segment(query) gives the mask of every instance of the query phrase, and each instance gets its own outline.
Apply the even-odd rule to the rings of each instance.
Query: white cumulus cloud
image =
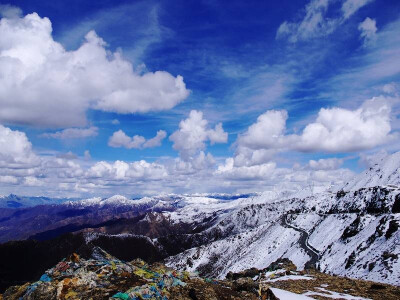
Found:
[[[84,42],[77,50],[68,51],[60,44],[54,41],[52,35],[52,26],[49,18],[41,18],[36,12],[22,17],[4,18],[0,20],[0,86],[0,121],[17,124],[24,124],[49,127],[78,127],[86,125],[86,111],[90,108],[119,113],[140,113],[170,109],[185,99],[189,93],[181,76],[175,77],[165,71],[150,72],[142,74],[136,72],[131,63],[123,58],[120,52],[112,53],[106,49],[106,43],[92,31],[87,34]]]
[[[144,142],[146,143],[143,144],[143,148],[151,148],[161,146],[162,142],[162,141],[167,135],[167,133],[163,130],[158,130],[156,136]]]
[[[108,145],[115,148],[122,147],[129,149],[135,148],[136,149],[140,149],[157,147],[161,145],[163,139],[166,137],[167,133],[163,130],[159,130],[156,135],[156,136],[152,138],[147,140],[142,136],[137,135],[130,137],[123,132],[125,131],[119,130],[114,132],[112,136],[109,138]]]
[[[370,149],[374,147],[387,142],[394,136],[390,134],[391,130],[390,117],[391,107],[384,97],[375,97],[363,103],[361,107],[355,110],[349,110],[341,108],[321,109],[315,122],[307,125],[299,139],[295,149],[302,151],[318,151],[337,152],[356,151]]]
[[[256,122],[249,127],[246,132],[239,136],[236,143],[236,154],[234,158],[236,166],[253,165],[268,162],[276,151],[291,150],[303,152],[349,152],[370,149],[388,142],[394,138],[395,134],[391,132],[391,98],[381,96],[365,101],[358,109],[352,110],[336,107],[330,108],[322,108],[319,112],[315,121],[306,125],[301,134],[286,134],[286,122],[288,115],[286,111],[268,111],[258,117]],[[317,166],[316,162],[312,165]]]
[[[272,162],[257,165],[249,166],[235,166],[234,158],[227,158],[224,165],[220,165],[215,173],[217,175],[223,176],[224,178],[238,180],[262,179],[267,177],[273,175],[276,167],[276,163]]]
[[[1,125],[0,126],[0,167],[5,168],[28,168],[37,165],[40,161],[38,156],[34,153],[32,149],[32,145],[24,132],[16,131],[10,129]]]
[[[134,179],[151,180],[155,180],[160,179],[167,176],[167,172],[164,166],[156,163],[149,163],[143,160],[130,163],[118,160],[112,163],[102,161],[98,162],[88,169],[85,174],[85,177],[92,178],[99,178],[104,181],[111,180],[127,180]]]
[[[285,132],[286,128],[286,121],[288,117],[288,113],[284,110],[279,111],[271,110],[266,112],[258,117],[256,123],[252,124],[245,133],[238,138],[238,143],[242,146],[247,147],[251,149],[274,148],[278,148],[282,146],[287,143],[287,137],[284,137]]]
[[[343,159],[333,158],[326,158],[328,159],[310,160],[309,163],[308,162],[310,168],[314,170],[334,170],[339,168],[343,163]]]
[[[197,155],[200,151],[205,149],[205,144],[208,140],[211,144],[218,143],[227,143],[228,135],[223,129],[221,123],[217,124],[214,129],[208,127],[208,121],[203,118],[203,113],[200,111],[192,110],[187,119],[181,121],[179,125],[179,129],[170,136],[170,139],[173,143],[173,148],[178,151],[183,159],[187,160]]]

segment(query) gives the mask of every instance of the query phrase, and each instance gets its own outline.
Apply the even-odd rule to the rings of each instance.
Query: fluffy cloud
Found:
[[[284,110],[278,111],[271,110],[263,114],[258,117],[256,123],[252,124],[245,133],[238,138],[238,143],[242,146],[252,149],[273,148],[279,148],[287,143],[287,137],[283,137],[286,129],[286,121],[288,117],[288,113]]]
[[[334,170],[339,168],[343,163],[343,159],[333,158],[329,158],[327,159],[311,160],[308,162],[310,168],[314,170]]]
[[[137,149],[140,148],[145,141],[145,138],[141,136],[137,135],[133,136],[132,138],[126,135],[124,131],[120,130],[119,130],[115,132],[114,132],[112,136],[109,138],[108,145],[111,147],[116,147],[114,148],[123,147],[130,149],[135,148]]]
[[[127,136],[122,130],[117,130],[119,131],[114,132],[112,136],[109,138],[108,145],[116,148],[120,147],[124,147],[128,149],[133,149],[131,148],[140,149],[157,147],[161,145],[162,141],[167,135],[164,130],[159,130],[156,135],[156,136],[148,140],[147,140],[142,136],[136,135],[132,137]]]
[[[86,124],[86,111],[90,108],[119,113],[139,113],[169,109],[185,99],[189,94],[181,76],[175,77],[166,72],[160,71],[146,73],[142,75],[135,71],[131,63],[123,58],[119,52],[113,53],[107,51],[105,42],[92,31],[86,35],[84,43],[75,51],[66,51],[62,45],[54,41],[51,34],[52,27],[49,19],[39,17],[35,12],[24,17],[4,18],[0,20],[0,94],[0,121],[17,124],[27,124],[39,126],[59,127],[82,126]]]
[[[32,146],[25,133],[18,131],[14,131],[9,128],[0,125],[0,168],[28,168],[36,165],[39,163],[39,159],[32,150]]]
[[[15,131],[1,125],[0,126],[0,181],[1,185],[15,185],[24,183],[25,178],[40,176],[41,172],[40,168],[41,164],[41,159],[32,151],[32,146],[25,133],[19,131]]]
[[[347,0],[343,2],[339,16],[335,18],[329,18],[326,16],[330,5],[336,1],[330,0],[312,0],[305,6],[305,16],[300,20],[296,22],[285,22],[281,24],[277,31],[276,38],[286,38],[293,43],[306,40],[313,38],[325,36],[330,34],[347,19],[363,6],[372,1],[370,0]]]
[[[217,124],[214,129],[208,128],[208,121],[203,118],[203,112],[192,110],[187,119],[181,121],[179,125],[179,129],[170,136],[170,139],[173,143],[173,148],[178,151],[183,159],[187,160],[197,155],[199,151],[204,150],[206,141],[208,141],[212,144],[217,143],[227,143],[228,135],[223,129],[221,123]]]
[[[69,128],[53,133],[47,133],[41,134],[41,137],[47,138],[62,139],[71,139],[82,138],[93,137],[98,135],[98,128],[93,126],[89,128]]]
[[[0,126],[0,184],[2,192],[14,192],[17,184],[19,193],[54,196],[108,195],[114,193],[117,186],[121,193],[132,194],[132,186],[143,193],[182,192],[204,192],[250,190],[264,190],[269,187],[284,183],[286,188],[298,189],[305,186],[311,181],[318,185],[325,185],[344,180],[349,173],[349,170],[330,170],[331,163],[323,161],[317,161],[318,168],[302,167],[296,169],[280,168],[273,162],[269,162],[250,165],[236,166],[233,158],[229,158],[215,170],[216,161],[211,154],[200,151],[188,160],[184,160],[180,158],[167,159],[162,162],[148,162],[143,160],[131,162],[117,160],[112,162],[102,161],[95,162],[89,161],[90,153],[85,151],[85,157],[78,157],[72,153],[57,155],[50,155],[38,156],[33,153],[31,144],[24,133]]]
[[[167,135],[167,133],[163,130],[158,130],[156,136],[148,140],[143,144],[143,148],[151,148],[161,146],[162,141]]]
[[[164,166],[156,163],[149,163],[143,160],[137,161],[131,163],[127,163],[123,161],[115,161],[114,163],[110,163],[103,161],[98,162],[88,169],[85,176],[91,178],[98,178],[102,180],[128,180],[132,179],[149,180],[157,180],[167,176],[167,172]]]
[[[358,28],[361,32],[360,36],[364,41],[364,45],[366,45],[376,40],[376,33],[377,31],[376,22],[375,20],[368,17],[365,20],[359,24]]]
[[[242,187],[242,189],[251,191],[258,190],[266,190],[271,189],[281,191],[302,191],[311,187],[314,191],[323,190],[332,185],[342,185],[355,174],[347,169],[319,169],[313,170],[306,166],[294,168],[280,168],[273,162],[264,163],[259,165],[247,166],[236,166],[233,158],[227,158],[224,165],[220,165],[214,173],[215,180],[222,180],[223,183],[231,187]]]
[[[240,180],[261,179],[272,175],[275,170],[276,164],[272,162],[251,166],[243,166],[235,167],[235,163],[233,158],[227,158],[224,165],[220,165],[215,173],[217,175],[221,175],[225,178],[229,179]]]
[[[215,165],[215,160],[213,156],[209,153],[206,154],[204,151],[200,151],[200,153],[196,156],[192,157],[188,160],[184,160],[180,158],[176,158],[173,164],[169,168],[171,176],[178,175],[188,175],[199,174],[199,172],[212,172],[213,168]]]
[[[317,151],[338,152],[357,151],[366,149],[370,149],[376,146],[387,142],[393,137],[390,133],[391,129],[390,118],[391,107],[384,97],[377,97],[367,101],[359,108],[355,110],[350,110],[339,108],[325,109],[321,109],[315,122],[307,125],[299,139],[296,148],[301,151]]]
[[[70,151],[66,153],[62,153],[55,156],[59,158],[72,159],[77,159],[78,157],[77,155]]]
[[[363,103],[361,107],[355,110],[351,110],[340,108],[321,109],[315,121],[307,125],[304,129],[301,135],[292,134],[290,135],[285,135],[287,113],[284,111],[269,111],[258,117],[257,122],[250,126],[246,132],[238,138],[238,155],[242,153],[244,148],[255,150],[284,149],[306,152],[322,151],[327,152],[342,152],[357,151],[371,148],[387,142],[394,137],[391,133],[390,115],[391,109],[388,99],[384,97],[375,97]]]
[[[99,189],[107,190],[112,186],[118,185],[127,187],[149,181],[157,182],[168,177],[168,171],[165,166],[157,163],[150,163],[142,160],[128,163],[123,161],[108,162],[102,161],[94,163],[90,161],[90,152],[85,150],[84,157],[79,157],[71,152],[60,154],[39,156],[34,153],[32,146],[25,133],[8,128],[0,125],[0,184],[3,192],[5,187],[10,187],[9,192],[15,192],[13,186],[18,185],[19,191],[28,190],[30,194],[37,188],[41,191],[40,194],[53,195],[59,196],[60,190],[64,190],[67,196],[71,196],[74,192],[78,195],[88,192],[99,192]],[[154,139],[151,143],[154,145]]]

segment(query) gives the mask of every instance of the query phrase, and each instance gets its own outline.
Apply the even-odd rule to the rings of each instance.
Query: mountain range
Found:
[[[161,261],[176,269],[197,272],[202,276],[222,279],[233,272],[239,272],[253,267],[262,269],[279,259],[287,258],[293,262],[299,270],[314,268],[326,273],[353,278],[363,279],[400,286],[400,151],[382,159],[344,185],[317,193],[273,191],[256,194],[230,195],[218,194],[168,195],[131,199],[118,195],[107,198],[94,198],[79,200],[47,201],[42,198],[37,206],[6,207],[0,210],[0,249],[1,290],[13,284],[33,280],[64,257],[74,251],[100,247],[120,259],[129,260],[139,257],[150,262]],[[17,271],[25,268],[24,275]]]

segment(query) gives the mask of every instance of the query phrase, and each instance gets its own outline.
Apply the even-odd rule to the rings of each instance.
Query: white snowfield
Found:
[[[271,279],[267,279],[266,282],[274,282],[278,281],[293,280],[313,280],[313,277],[309,276],[299,275],[287,275],[280,277]]]
[[[315,298],[307,297],[309,296],[294,293],[280,289],[275,288],[271,288],[271,290],[276,297],[283,300],[312,300]]]

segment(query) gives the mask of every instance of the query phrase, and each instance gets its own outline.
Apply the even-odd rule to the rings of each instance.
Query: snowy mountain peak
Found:
[[[79,205],[82,206],[92,206],[101,205],[99,206],[108,205],[125,205],[129,204],[134,203],[134,200],[129,199],[124,196],[120,195],[115,195],[108,198],[95,197],[81,200],[79,201],[70,201],[65,204],[75,206]]]
[[[344,185],[343,190],[349,191],[352,190],[356,190],[367,187],[392,185],[395,186],[400,186],[400,152],[396,152],[396,153],[382,157],[373,165],[369,168]]]
[[[134,201],[129,199],[124,196],[120,195],[115,195],[103,200],[102,202],[104,203],[111,204],[125,204],[129,202]]]

